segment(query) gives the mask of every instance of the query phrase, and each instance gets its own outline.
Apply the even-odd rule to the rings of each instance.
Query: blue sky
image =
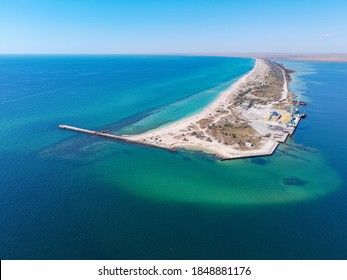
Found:
[[[347,1],[332,0],[328,1],[282,0],[272,1],[238,0],[215,0],[187,1],[175,0],[146,0],[140,1],[130,0],[0,0],[0,53],[147,53],[177,53],[254,52],[329,52],[347,53]]]

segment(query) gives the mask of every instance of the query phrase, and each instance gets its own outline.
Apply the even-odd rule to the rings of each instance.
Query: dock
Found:
[[[101,132],[85,129],[67,125],[61,124],[58,127],[61,129],[63,129],[78,132],[88,134],[94,136],[98,136],[114,140],[119,141],[136,144],[154,147],[164,149],[174,152],[178,151],[176,149],[168,147],[164,147],[156,145],[150,143],[146,143],[132,140],[125,137],[112,134],[102,131]]]
[[[273,143],[268,151],[260,152],[253,152],[249,151],[248,153],[238,154],[236,154],[231,157],[221,157],[220,160],[223,161],[227,161],[239,159],[253,158],[258,157],[270,156],[273,155],[280,143],[276,141],[273,142],[275,143]]]
[[[293,135],[297,128],[301,120],[301,117],[299,117],[297,122],[293,129],[293,130],[288,134]]]

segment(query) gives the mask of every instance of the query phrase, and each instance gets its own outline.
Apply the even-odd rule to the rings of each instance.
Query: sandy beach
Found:
[[[198,150],[213,154],[222,159],[229,159],[265,155],[269,155],[273,153],[279,143],[283,142],[294,129],[275,123],[278,129],[274,130],[270,122],[264,119],[266,115],[275,109],[282,114],[286,113],[283,107],[288,104],[287,100],[289,92],[288,87],[288,78],[283,67],[268,60],[262,59],[257,59],[254,68],[218,96],[208,107],[196,114],[160,128],[136,135],[121,135],[124,139],[141,144],[173,149],[187,149]],[[282,101],[279,107],[278,100]]]

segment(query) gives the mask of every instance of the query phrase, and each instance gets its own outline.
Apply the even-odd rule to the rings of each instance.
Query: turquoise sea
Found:
[[[221,162],[203,153],[184,151],[176,153],[153,148],[117,142],[61,130],[56,127],[62,123],[90,129],[109,129],[114,133],[137,133],[169,123],[201,110],[233,82],[252,69],[255,60],[242,58],[169,56],[0,56],[0,225],[0,259],[347,259],[347,148],[345,144],[347,133],[347,64],[294,61],[280,61],[295,71],[290,88],[310,104],[302,109],[309,115],[300,124],[294,136],[277,150],[273,156]]]

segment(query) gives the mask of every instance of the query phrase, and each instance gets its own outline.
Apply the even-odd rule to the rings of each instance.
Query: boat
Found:
[[[307,102],[301,101],[293,100],[293,105],[298,105],[307,106]]]

